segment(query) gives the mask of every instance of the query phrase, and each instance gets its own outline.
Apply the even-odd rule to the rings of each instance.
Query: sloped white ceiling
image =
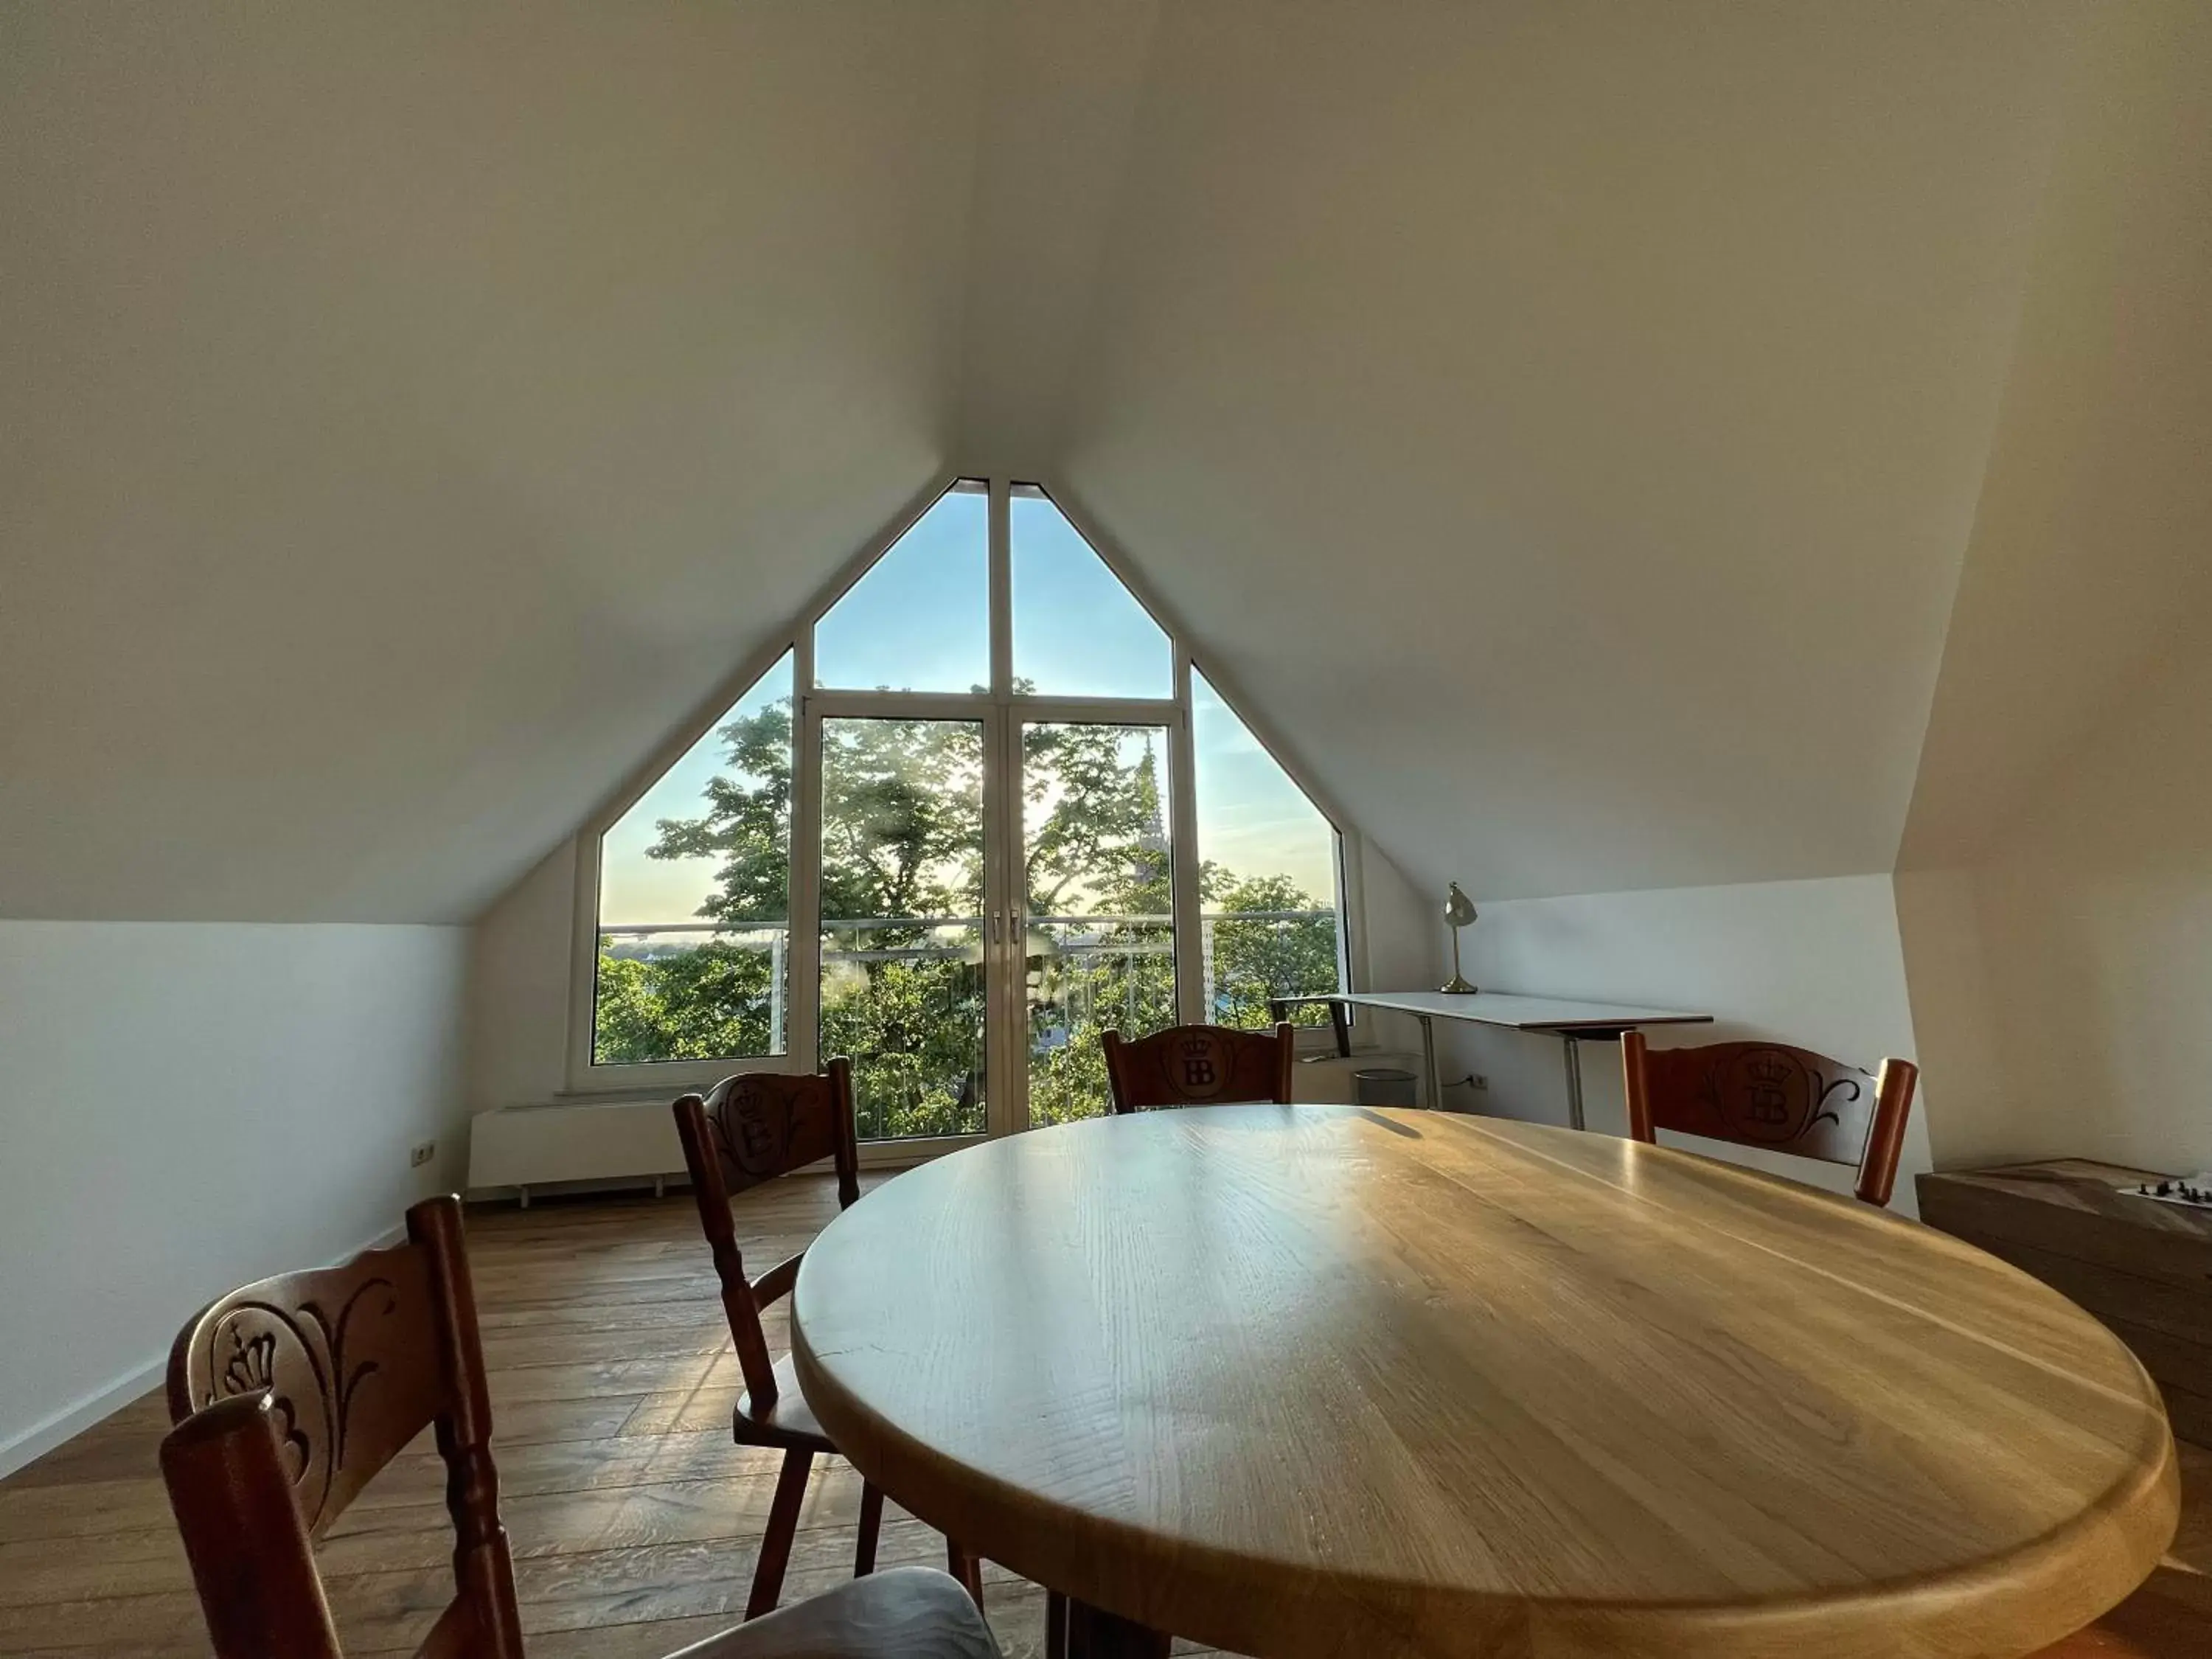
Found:
[[[943,3],[481,6],[446,3],[151,6],[40,0],[0,9],[0,915],[459,920],[486,903],[945,464],[957,415],[968,212],[979,106],[978,9]]]
[[[1255,1],[1164,10],[1140,140],[1121,195],[1092,349],[1071,414],[1065,477],[1316,771],[1425,888],[1453,876],[1488,898],[1888,870],[1899,844],[1953,589],[1977,500],[2051,137],[2063,44],[2050,11],[2030,7],[1672,5],[1285,6]]]
[[[2021,825],[2051,775],[2091,762],[2082,751],[2131,700],[2149,696],[2212,629],[2212,9],[2197,0],[2141,0],[2100,15],[2101,27],[2085,36],[2067,98],[2063,134],[2042,213],[2022,321],[1943,656],[1899,867],[1936,870],[1976,864]],[[2198,757],[2174,749],[2170,764],[2186,769]]]
[[[37,1],[0,11],[0,215],[9,228],[0,355],[0,915],[455,920],[473,914],[578,820],[883,524],[946,470],[1040,475],[1063,489],[1164,595],[1226,680],[1413,874],[1497,896],[1890,868],[1999,402],[2072,45],[2057,3],[1802,7],[998,0],[497,9],[444,3],[161,9]]]

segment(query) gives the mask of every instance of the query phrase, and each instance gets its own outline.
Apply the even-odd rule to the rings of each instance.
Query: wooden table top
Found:
[[[1346,1107],[1247,1106],[1159,1112],[1074,1124],[984,1144],[898,1176],[829,1225],[808,1252],[793,1301],[793,1346],[807,1398],[842,1451],[900,1502],[988,1558],[1129,1620],[1269,1659],[1385,1654],[1954,1659],[2027,1653],[2088,1622],[2146,1577],[2174,1531],[2179,1476],[2156,1392],[2122,1344],[2052,1291],[1961,1243],[1859,1204],[1681,1152],[1497,1119]]]

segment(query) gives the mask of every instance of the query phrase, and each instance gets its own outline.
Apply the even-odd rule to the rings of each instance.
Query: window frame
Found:
[[[997,717],[1016,763],[1022,724],[1063,720],[1166,726],[1176,937],[1195,942],[1202,927],[1191,678],[1196,670],[1329,827],[1334,840],[1339,983],[1350,991],[1367,982],[1360,837],[1217,665],[1192,652],[1188,631],[1067,496],[1031,479],[943,473],[833,574],[789,625],[757,647],[623,781],[575,833],[564,1099],[633,1099],[704,1087],[736,1069],[797,1073],[818,1069],[819,929],[799,922],[818,915],[820,799],[814,731],[819,720],[840,716]],[[793,756],[785,1053],[601,1065],[593,1060],[603,849],[605,835],[787,653],[792,659]],[[822,619],[949,490],[981,482],[988,496],[991,685],[984,694],[847,690],[815,685],[814,631]],[[1173,695],[1166,699],[1073,697],[1013,691],[1009,502],[1014,489],[1032,490],[1053,505],[1170,641]],[[1177,951],[1177,1018],[1190,1023],[1204,1018],[1200,951]],[[863,1151],[902,1161],[970,1143],[975,1137],[875,1142]],[[1333,1032],[1327,1025],[1297,1028],[1301,1052],[1332,1050]],[[990,1133],[1019,1127],[993,1106]],[[995,885],[1005,893],[1011,871]]]

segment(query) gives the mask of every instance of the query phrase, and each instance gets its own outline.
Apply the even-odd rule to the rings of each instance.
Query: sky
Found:
[[[989,683],[987,501],[983,494],[957,489],[940,499],[832,608],[816,629],[817,680],[827,688],[966,691]],[[1170,641],[1047,498],[1018,495],[1011,501],[1014,673],[1046,695],[1167,698],[1173,694]],[[1193,717],[1200,855],[1239,875],[1287,873],[1324,903],[1335,890],[1335,854],[1331,828],[1210,684],[1193,672]],[[723,769],[720,726],[792,695],[793,660],[787,653],[606,833],[602,851],[602,925],[678,923],[690,921],[713,885],[714,860],[657,861],[645,857],[659,819],[696,816],[706,782]]]

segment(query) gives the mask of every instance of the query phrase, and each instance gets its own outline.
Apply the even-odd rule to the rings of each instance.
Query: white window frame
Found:
[[[799,920],[818,917],[820,804],[817,734],[822,719],[849,717],[980,719],[996,752],[986,759],[987,795],[1018,775],[1023,723],[1079,721],[1163,726],[1167,733],[1178,1019],[1192,1024],[1204,1018],[1195,769],[1191,719],[1191,673],[1199,672],[1329,826],[1334,836],[1340,982],[1348,990],[1365,985],[1364,914],[1358,835],[1216,665],[1194,655],[1187,631],[1115,547],[1065,495],[1028,481],[951,472],[940,477],[823,585],[793,624],[757,649],[602,804],[576,834],[566,1071],[568,1098],[647,1097],[707,1086],[735,1069],[805,1073],[817,1069],[820,930]],[[592,1061],[603,837],[787,653],[793,663],[793,793],[785,1053],[601,1066]],[[945,493],[963,483],[987,483],[992,686],[985,695],[815,688],[812,645],[818,623]],[[1012,691],[1010,501],[1014,489],[1034,489],[1051,502],[1168,638],[1172,648],[1172,696],[1160,699],[1020,696]],[[994,952],[988,1035],[990,1133],[1007,1133],[1026,1122],[1026,1010],[1020,961],[1021,858],[1017,811],[987,798],[986,907]],[[898,1160],[927,1156],[981,1137],[869,1142],[863,1154]],[[1300,1049],[1311,1053],[1334,1045],[1325,1025],[1298,1028]],[[1012,821],[1012,832],[988,833]]]

